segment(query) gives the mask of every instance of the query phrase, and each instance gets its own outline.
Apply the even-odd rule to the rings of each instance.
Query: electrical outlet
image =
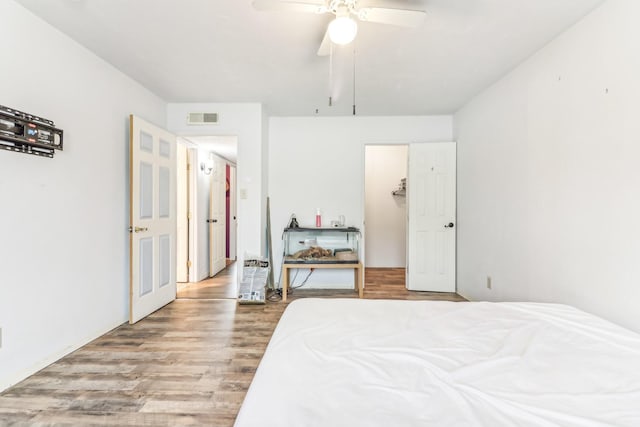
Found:
[[[487,276],[486,281],[486,287],[491,290],[492,288],[492,280],[491,276]]]

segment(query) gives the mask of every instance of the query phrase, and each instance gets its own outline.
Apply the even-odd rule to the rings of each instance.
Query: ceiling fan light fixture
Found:
[[[338,16],[329,24],[328,31],[330,40],[336,44],[343,45],[351,43],[355,39],[357,32],[357,22],[348,16]]]

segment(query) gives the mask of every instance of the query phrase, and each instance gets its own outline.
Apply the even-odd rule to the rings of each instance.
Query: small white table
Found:
[[[363,267],[361,262],[355,263],[317,263],[313,264],[307,263],[283,263],[283,275],[282,298],[283,302],[287,302],[287,292],[290,281],[290,269],[354,269],[354,289],[358,294],[359,298],[363,298],[363,284],[362,271]]]

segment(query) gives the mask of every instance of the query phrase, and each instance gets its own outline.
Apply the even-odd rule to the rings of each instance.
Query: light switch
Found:
[[[240,199],[247,199],[247,189],[245,188],[241,188],[240,191]]]

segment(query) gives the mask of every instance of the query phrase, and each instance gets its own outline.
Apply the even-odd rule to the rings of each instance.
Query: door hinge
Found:
[[[188,212],[187,217],[188,220],[191,220],[191,212]]]
[[[189,172],[191,169],[191,164],[189,163],[187,163],[187,171]]]
[[[187,268],[191,268],[192,264],[191,260],[188,260],[187,263]]]

